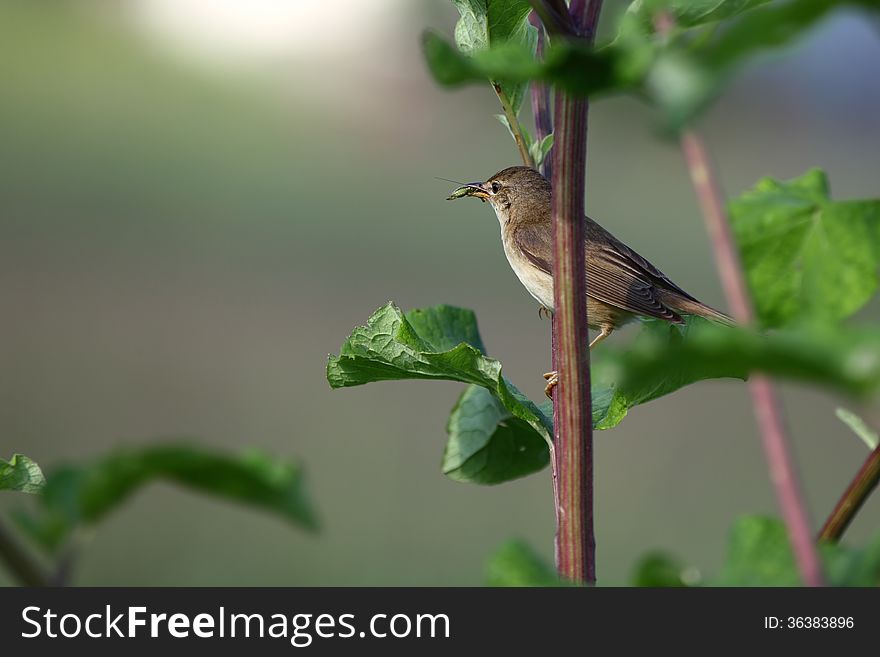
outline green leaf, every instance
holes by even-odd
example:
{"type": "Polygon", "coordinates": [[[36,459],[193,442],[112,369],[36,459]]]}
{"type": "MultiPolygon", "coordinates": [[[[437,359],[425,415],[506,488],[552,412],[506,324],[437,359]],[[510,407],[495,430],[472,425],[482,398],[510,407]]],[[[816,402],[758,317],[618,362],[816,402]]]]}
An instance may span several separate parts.
{"type": "Polygon", "coordinates": [[[305,491],[302,471],[299,466],[279,461],[255,451],[250,451],[238,456],[230,456],[183,445],[169,444],[136,449],[121,450],[88,465],[62,467],[50,473],[35,515],[19,513],[18,520],[22,528],[49,550],[55,550],[71,531],[80,526],[93,526],[144,485],[157,480],[168,481],[221,498],[247,504],[272,512],[301,527],[312,530],[317,529],[317,518],[305,491]]]}
{"type": "MultiPolygon", "coordinates": [[[[678,33],[668,40],[645,77],[647,89],[664,114],[667,127],[677,130],[693,120],[700,111],[709,105],[736,68],[749,58],[765,50],[786,46],[826,16],[831,11],[846,5],[877,9],[876,3],[869,0],[790,0],[786,2],[763,3],[726,22],[714,38],[705,38],[705,33],[698,30],[678,33]],[[661,86],[666,82],[675,83],[671,89],[661,86]]],[[[718,8],[719,16],[736,7],[718,8]]],[[[695,4],[697,12],[701,8],[695,4]]]]}
{"type": "Polygon", "coordinates": [[[725,335],[726,329],[698,317],[687,317],[684,324],[679,326],[657,320],[645,320],[641,330],[630,344],[624,347],[603,346],[603,351],[596,355],[592,371],[593,379],[593,426],[598,429],[612,428],[621,422],[631,408],[674,392],[687,385],[703,380],[715,378],[746,378],[748,370],[738,366],[736,358],[729,361],[693,358],[678,360],[662,355],[688,349],[690,339],[701,337],[704,333],[725,335]],[[663,362],[654,366],[651,361],[655,358],[663,362]]]}
{"type": "Polygon", "coordinates": [[[854,548],[839,544],[830,544],[824,543],[819,546],[828,579],[832,584],[839,586],[880,587],[880,535],[875,535],[864,548],[854,548]]]}
{"type": "Polygon", "coordinates": [[[640,559],[634,571],[632,580],[633,586],[644,587],[686,587],[699,585],[701,578],[699,571],[694,568],[683,565],[677,558],[662,552],[654,552],[646,555],[640,559]]]}
{"type": "Polygon", "coordinates": [[[847,5],[877,10],[876,0],[793,0],[769,3],[758,0],[698,0],[694,2],[674,0],[670,5],[682,26],[666,38],[659,38],[645,29],[647,18],[657,3],[642,2],[623,14],[617,36],[612,43],[593,50],[581,43],[555,40],[547,50],[543,61],[537,61],[530,43],[514,39],[496,42],[486,39],[485,45],[464,55],[434,33],[424,35],[423,46],[429,68],[440,84],[451,85],[502,79],[508,84],[523,84],[531,80],[542,80],[577,95],[594,96],[615,93],[632,93],[655,104],[661,111],[666,128],[677,130],[694,119],[718,94],[735,69],[750,57],[765,50],[785,46],[836,8],[847,5]],[[715,34],[714,28],[722,19],[724,23],[715,34]]]}
{"type": "Polygon", "coordinates": [[[540,141],[536,141],[532,142],[529,148],[532,157],[535,163],[535,167],[539,168],[542,164],[551,150],[553,143],[553,134],[549,134],[540,141]]]}
{"type": "Polygon", "coordinates": [[[503,545],[490,559],[487,568],[487,585],[497,587],[537,587],[566,586],[567,584],[560,580],[554,569],[524,542],[513,540],[503,545]]]}
{"type": "MultiPolygon", "coordinates": [[[[802,584],[784,524],[778,519],[756,516],[748,516],[738,520],[732,529],[727,558],[721,574],[712,584],[728,586],[798,586],[802,584]]],[[[859,549],[836,544],[820,543],[820,553],[829,583],[838,586],[877,586],[880,582],[880,535],[863,548],[859,549]]]]}
{"type": "Polygon", "coordinates": [[[840,407],[836,409],[836,416],[849,427],[867,446],[872,451],[877,448],[880,443],[880,436],[868,426],[862,418],[846,409],[840,407]]]}
{"type": "Polygon", "coordinates": [[[39,466],[28,457],[21,454],[14,454],[8,462],[0,458],[0,490],[10,490],[28,493],[39,493],[45,485],[45,478],[39,466]]]}
{"type": "Polygon", "coordinates": [[[482,483],[498,483],[534,472],[548,463],[547,448],[552,436],[552,420],[501,374],[501,363],[486,357],[473,311],[444,305],[403,313],[390,301],[370,317],[366,326],[357,328],[341,347],[339,356],[331,356],[328,361],[327,378],[332,388],[360,385],[376,381],[406,379],[446,379],[474,385],[487,390],[492,399],[474,389],[466,390],[454,408],[448,424],[449,439],[442,468],[452,479],[482,483]]]}
{"type": "Polygon", "coordinates": [[[829,196],[827,178],[822,170],[814,169],[796,179],[782,182],[767,178],[730,203],[730,217],[760,322],[763,327],[778,327],[800,322],[835,323],[853,314],[864,306],[877,289],[880,263],[880,200],[852,201],[832,201],[829,196]]]}
{"type": "MultiPolygon", "coordinates": [[[[408,379],[444,379],[470,384],[453,409],[447,425],[448,439],[443,461],[443,472],[455,480],[484,484],[495,484],[534,473],[549,463],[548,445],[552,438],[552,406],[548,401],[539,407],[528,399],[501,374],[501,363],[485,356],[475,317],[471,311],[449,306],[442,306],[403,313],[390,302],[372,315],[366,326],[357,328],[341,347],[339,355],[328,359],[327,377],[332,389],[360,385],[376,381],[408,379]]],[[[592,395],[594,428],[603,429],[615,427],[633,406],[658,398],[694,381],[715,376],[736,376],[709,363],[678,373],[672,367],[651,378],[617,381],[624,371],[620,366],[620,355],[596,360],[592,395]]],[[[665,342],[683,340],[690,326],[683,330],[655,321],[645,328],[636,343],[646,342],[661,350],[665,342]]]]}
{"type": "Polygon", "coordinates": [[[488,19],[488,5],[487,0],[452,0],[459,12],[460,18],[456,25],[454,33],[456,46],[463,53],[468,54],[489,48],[488,19]]]}
{"type": "Polygon", "coordinates": [[[801,582],[784,524],[776,519],[754,516],[740,518],[733,527],[729,541],[727,558],[721,574],[715,583],[720,585],[737,586],[799,586],[801,582]]]}
{"type": "Polygon", "coordinates": [[[529,424],[513,416],[488,389],[475,385],[469,385],[464,391],[452,411],[447,425],[448,439],[443,460],[443,472],[453,480],[484,484],[496,484],[539,471],[549,464],[549,452],[546,441],[529,424]]]}
{"type": "MultiPolygon", "coordinates": [[[[445,379],[469,384],[453,410],[447,426],[449,437],[442,470],[453,479],[485,484],[502,482],[540,470],[548,461],[546,446],[552,437],[552,407],[547,401],[539,408],[501,375],[501,363],[485,356],[473,312],[445,305],[404,314],[391,302],[372,315],[366,326],[357,328],[342,346],[339,355],[328,358],[327,379],[333,389],[378,381],[408,379],[445,379]]],[[[690,316],[681,327],[659,321],[646,321],[633,343],[623,346],[604,345],[594,360],[592,372],[592,408],[594,429],[609,429],[620,423],[631,408],[671,393],[694,382],[714,378],[746,378],[750,372],[762,372],[784,378],[810,382],[852,394],[865,395],[880,389],[880,332],[871,329],[793,330],[762,335],[748,329],[724,327],[690,316]]]]}
{"type": "Polygon", "coordinates": [[[748,329],[715,326],[703,321],[688,320],[691,327],[686,340],[665,340],[650,332],[625,352],[617,354],[620,386],[625,390],[650,390],[654,385],[662,390],[671,385],[681,386],[695,380],[723,377],[742,378],[752,372],[760,372],[771,376],[816,384],[825,388],[863,397],[880,390],[880,332],[875,328],[809,328],[789,329],[763,334],[748,329]]]}
{"type": "MultiPolygon", "coordinates": [[[[531,7],[529,0],[452,0],[461,15],[455,29],[455,42],[459,51],[465,55],[471,56],[493,47],[505,44],[514,44],[522,47],[533,59],[537,43],[537,30],[527,22],[531,7]]],[[[527,90],[527,83],[514,81],[510,82],[501,77],[491,77],[489,82],[498,81],[500,92],[515,114],[519,112],[527,90]]]]}
{"type": "Polygon", "coordinates": [[[714,41],[706,46],[701,55],[706,57],[710,66],[719,69],[741,61],[746,57],[764,49],[785,46],[794,39],[801,36],[829,12],[847,5],[855,7],[877,8],[876,0],[790,0],[786,2],[776,2],[768,3],[744,14],[739,20],[735,21],[714,41]]]}
{"type": "Polygon", "coordinates": [[[562,43],[553,45],[546,50],[543,62],[536,60],[532,51],[526,46],[512,42],[504,43],[465,57],[442,37],[428,30],[422,37],[423,51],[430,71],[438,82],[447,86],[457,86],[468,83],[483,82],[487,79],[499,79],[524,84],[532,80],[539,80],[558,85],[579,95],[592,95],[616,91],[637,90],[645,71],[633,64],[618,48],[607,48],[597,51],[581,44],[562,43]]]}
{"type": "Polygon", "coordinates": [[[627,12],[636,16],[646,28],[652,29],[654,20],[658,12],[664,11],[670,14],[675,20],[676,25],[683,28],[688,28],[724,20],[740,14],[760,5],[770,2],[770,0],[636,0],[628,7],[627,12]]]}
{"type": "MultiPolygon", "coordinates": [[[[534,157],[535,144],[530,133],[525,126],[520,125],[520,130],[521,132],[527,147],[534,157]]],[[[512,129],[509,121],[506,115],[502,114],[495,114],[494,116],[507,130],[512,139],[516,142],[516,137],[512,129]]]]}
{"type": "Polygon", "coordinates": [[[479,385],[488,389],[497,397],[512,416],[524,421],[549,442],[551,433],[551,423],[538,408],[501,375],[501,363],[483,355],[475,317],[471,311],[446,305],[411,311],[405,315],[390,301],[370,317],[366,326],[357,328],[341,347],[339,356],[331,356],[328,361],[327,378],[332,388],[360,385],[374,381],[406,379],[444,379],[479,385]]]}

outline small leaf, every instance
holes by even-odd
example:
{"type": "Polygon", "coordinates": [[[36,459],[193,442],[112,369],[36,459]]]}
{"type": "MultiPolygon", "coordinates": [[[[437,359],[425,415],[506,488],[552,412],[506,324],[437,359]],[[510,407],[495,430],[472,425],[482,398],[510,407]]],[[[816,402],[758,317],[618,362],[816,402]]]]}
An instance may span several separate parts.
{"type": "Polygon", "coordinates": [[[0,490],[10,490],[28,493],[39,493],[45,485],[45,478],[39,466],[28,457],[21,454],[14,454],[8,462],[0,458],[0,490]]]}
{"type": "Polygon", "coordinates": [[[530,153],[535,163],[535,168],[540,168],[553,146],[553,134],[548,134],[540,142],[536,141],[532,142],[529,148],[530,153]]]}
{"type": "Polygon", "coordinates": [[[633,585],[639,587],[686,587],[699,585],[701,577],[697,569],[683,565],[678,559],[662,552],[654,552],[646,555],[638,562],[633,575],[633,585]]]}
{"type": "Polygon", "coordinates": [[[287,520],[304,528],[313,530],[317,528],[317,517],[305,492],[302,472],[299,466],[269,458],[263,454],[253,451],[234,457],[184,445],[169,444],[136,449],[120,450],[90,465],[62,467],[50,472],[36,514],[19,513],[17,519],[24,530],[50,551],[56,549],[75,527],[94,525],[144,485],[157,480],[165,480],[218,497],[243,503],[274,512],[287,520]]]}
{"type": "Polygon", "coordinates": [[[877,448],[880,443],[880,436],[867,425],[864,420],[854,413],[839,406],[836,410],[837,417],[849,427],[867,446],[872,451],[877,448]]]}
{"type": "Polygon", "coordinates": [[[836,323],[861,309],[877,290],[880,262],[880,200],[852,201],[833,201],[829,198],[827,177],[820,169],[812,169],[797,179],[781,182],[768,177],[730,203],[730,216],[760,322],[763,327],[779,327],[798,322],[836,323]]]}
{"type": "Polygon", "coordinates": [[[520,541],[512,540],[503,545],[490,559],[487,568],[487,585],[497,587],[539,587],[566,586],[567,584],[560,580],[554,569],[526,544],[520,541]]]}
{"type": "MultiPolygon", "coordinates": [[[[534,154],[535,144],[528,130],[522,125],[520,125],[520,130],[527,147],[532,154],[534,154]]],[[[494,114],[493,116],[507,129],[508,133],[516,143],[516,137],[505,114],[494,114]]]]}
{"type": "Polygon", "coordinates": [[[798,586],[802,583],[796,565],[784,524],[776,519],[754,516],[738,519],[731,532],[727,558],[722,572],[716,584],[732,586],[798,586]]]}

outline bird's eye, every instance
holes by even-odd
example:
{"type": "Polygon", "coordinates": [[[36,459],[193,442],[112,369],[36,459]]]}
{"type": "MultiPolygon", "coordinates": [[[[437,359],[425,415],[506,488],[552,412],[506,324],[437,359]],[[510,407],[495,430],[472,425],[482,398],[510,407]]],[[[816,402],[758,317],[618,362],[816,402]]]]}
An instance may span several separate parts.
{"type": "Polygon", "coordinates": [[[497,182],[492,182],[491,187],[492,192],[493,194],[497,194],[501,187],[501,185],[497,182]]]}

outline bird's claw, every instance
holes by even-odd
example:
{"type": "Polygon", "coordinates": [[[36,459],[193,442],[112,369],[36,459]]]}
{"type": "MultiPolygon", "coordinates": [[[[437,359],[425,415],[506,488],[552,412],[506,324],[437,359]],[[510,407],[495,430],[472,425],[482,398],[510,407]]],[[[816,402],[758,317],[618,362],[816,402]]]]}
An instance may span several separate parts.
{"type": "Polygon", "coordinates": [[[549,309],[542,305],[538,309],[538,313],[539,319],[543,319],[545,317],[552,318],[552,313],[549,309]]]}
{"type": "Polygon", "coordinates": [[[552,399],[553,390],[558,384],[559,379],[557,371],[552,371],[544,374],[543,377],[547,380],[547,384],[545,388],[545,394],[547,397],[552,399]]]}

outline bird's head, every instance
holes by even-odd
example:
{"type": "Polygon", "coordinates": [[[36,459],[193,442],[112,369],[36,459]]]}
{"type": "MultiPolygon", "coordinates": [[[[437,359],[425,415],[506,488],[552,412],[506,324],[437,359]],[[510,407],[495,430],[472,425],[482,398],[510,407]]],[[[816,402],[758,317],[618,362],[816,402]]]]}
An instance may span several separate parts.
{"type": "Polygon", "coordinates": [[[535,169],[523,166],[515,166],[504,169],[483,182],[468,183],[457,188],[446,200],[452,200],[468,196],[476,197],[491,204],[499,218],[504,223],[515,217],[523,219],[530,218],[537,219],[549,216],[550,206],[550,183],[535,169]]]}

